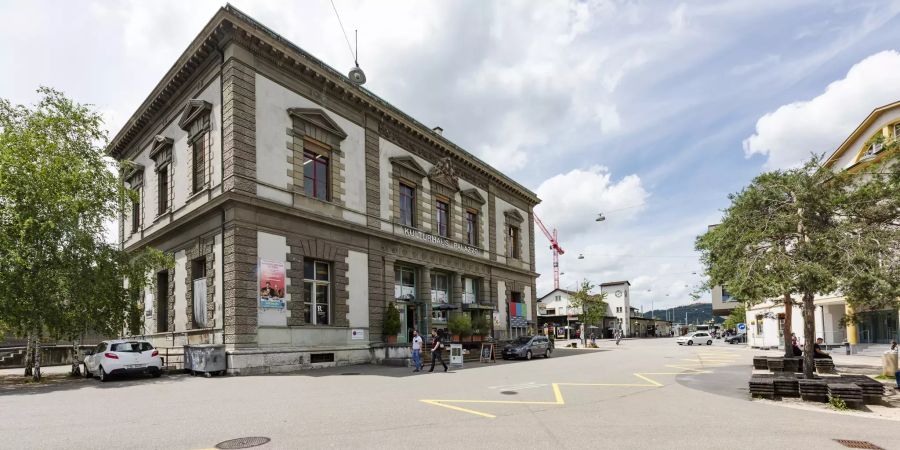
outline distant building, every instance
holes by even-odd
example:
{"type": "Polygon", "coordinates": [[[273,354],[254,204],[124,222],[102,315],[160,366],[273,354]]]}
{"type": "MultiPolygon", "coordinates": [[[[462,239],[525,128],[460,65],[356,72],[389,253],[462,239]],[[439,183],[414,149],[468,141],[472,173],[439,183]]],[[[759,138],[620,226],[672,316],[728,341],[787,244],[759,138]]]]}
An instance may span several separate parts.
{"type": "Polygon", "coordinates": [[[575,330],[579,329],[581,324],[580,318],[581,308],[573,307],[571,303],[573,292],[561,289],[556,289],[537,300],[538,315],[537,313],[538,324],[540,328],[548,328],[548,332],[558,338],[575,338],[575,330]]]}
{"type": "Polygon", "coordinates": [[[615,318],[615,322],[611,325],[613,329],[620,328],[626,337],[630,337],[633,323],[632,317],[639,318],[639,316],[634,309],[630,307],[630,281],[605,282],[600,285],[601,293],[607,294],[605,300],[608,306],[607,313],[607,317],[615,318]]]}
{"type": "MultiPolygon", "coordinates": [[[[741,303],[738,300],[730,295],[724,287],[720,285],[712,286],[711,292],[712,306],[712,314],[715,316],[722,316],[722,317],[730,315],[732,309],[733,309],[741,303]]],[[[718,225],[708,225],[708,231],[716,227],[718,225]]]]}

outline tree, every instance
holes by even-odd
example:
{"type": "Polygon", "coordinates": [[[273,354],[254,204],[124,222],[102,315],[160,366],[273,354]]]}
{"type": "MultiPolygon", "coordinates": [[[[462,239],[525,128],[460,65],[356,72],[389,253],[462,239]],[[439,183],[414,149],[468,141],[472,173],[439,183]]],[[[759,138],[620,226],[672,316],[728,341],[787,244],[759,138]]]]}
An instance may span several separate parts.
{"type": "Polygon", "coordinates": [[[580,321],[587,326],[597,326],[602,327],[602,321],[605,316],[607,305],[605,301],[606,293],[594,294],[589,293],[596,287],[592,283],[585,279],[581,283],[579,290],[571,294],[571,306],[575,308],[580,308],[581,312],[579,316],[580,321]]]}
{"type": "Polygon", "coordinates": [[[849,303],[865,307],[895,300],[900,279],[897,275],[897,225],[900,221],[900,184],[890,172],[882,172],[882,165],[871,166],[862,173],[835,172],[820,165],[821,158],[813,156],[802,168],[762,173],[740,192],[729,196],[731,204],[725,211],[722,223],[698,238],[696,245],[711,283],[727,285],[730,292],[738,298],[752,304],[775,298],[783,298],[787,310],[791,307],[792,295],[799,296],[803,314],[806,351],[805,372],[810,377],[814,368],[811,350],[814,344],[814,299],[817,294],[827,294],[843,289],[849,303]],[[867,281],[876,283],[881,287],[868,291],[859,287],[867,281]]]}
{"type": "Polygon", "coordinates": [[[120,183],[103,151],[106,140],[100,115],[89,108],[74,102],[53,89],[40,88],[41,100],[33,107],[12,104],[0,98],[0,317],[16,334],[28,336],[34,355],[34,380],[40,381],[41,338],[71,339],[89,330],[118,335],[126,328],[136,332],[135,314],[139,308],[135,294],[149,283],[148,270],[169,266],[171,260],[152,248],[129,254],[106,241],[104,223],[115,220],[121,207],[135,195],[120,183]],[[122,284],[125,278],[129,279],[129,289],[122,284]]]}

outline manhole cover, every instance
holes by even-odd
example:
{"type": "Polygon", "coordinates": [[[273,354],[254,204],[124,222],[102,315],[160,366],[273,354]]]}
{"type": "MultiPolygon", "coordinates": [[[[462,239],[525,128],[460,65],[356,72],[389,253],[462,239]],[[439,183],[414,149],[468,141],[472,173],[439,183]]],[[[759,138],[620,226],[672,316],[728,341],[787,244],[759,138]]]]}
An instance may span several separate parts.
{"type": "Polygon", "coordinates": [[[519,393],[515,391],[501,391],[500,393],[504,395],[516,395],[519,393]]]}
{"type": "Polygon", "coordinates": [[[244,437],[225,441],[220,443],[215,446],[218,449],[241,449],[259,446],[269,442],[271,438],[263,437],[244,437]]]}
{"type": "Polygon", "coordinates": [[[340,375],[350,376],[355,375],[360,375],[360,373],[356,372],[350,372],[346,373],[341,373],[340,375]]]}
{"type": "Polygon", "coordinates": [[[876,445],[870,442],[866,441],[853,440],[833,439],[837,442],[844,446],[844,447],[860,449],[865,449],[884,450],[883,448],[876,445]]]}

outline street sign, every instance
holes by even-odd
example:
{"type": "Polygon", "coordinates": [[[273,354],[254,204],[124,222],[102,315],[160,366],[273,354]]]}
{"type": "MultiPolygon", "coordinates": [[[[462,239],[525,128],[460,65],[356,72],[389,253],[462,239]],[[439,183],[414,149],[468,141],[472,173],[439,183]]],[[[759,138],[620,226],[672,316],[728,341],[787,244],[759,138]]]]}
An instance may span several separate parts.
{"type": "Polygon", "coordinates": [[[737,325],[737,329],[740,331],[745,331],[746,329],[746,325],[744,323],[740,323],[737,325]]]}

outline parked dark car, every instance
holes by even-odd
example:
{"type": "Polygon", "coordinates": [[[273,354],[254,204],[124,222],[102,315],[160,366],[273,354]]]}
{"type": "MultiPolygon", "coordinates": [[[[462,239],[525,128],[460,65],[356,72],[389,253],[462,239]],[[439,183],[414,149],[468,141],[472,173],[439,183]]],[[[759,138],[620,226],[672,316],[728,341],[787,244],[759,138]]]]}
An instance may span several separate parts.
{"type": "Polygon", "coordinates": [[[552,351],[551,344],[548,338],[544,336],[522,336],[517,338],[512,342],[504,346],[502,353],[502,359],[512,359],[523,358],[529,360],[536,356],[550,357],[552,351]]]}
{"type": "Polygon", "coordinates": [[[745,343],[746,341],[746,333],[742,333],[736,335],[730,336],[724,340],[726,341],[726,342],[730,344],[745,343]]]}

